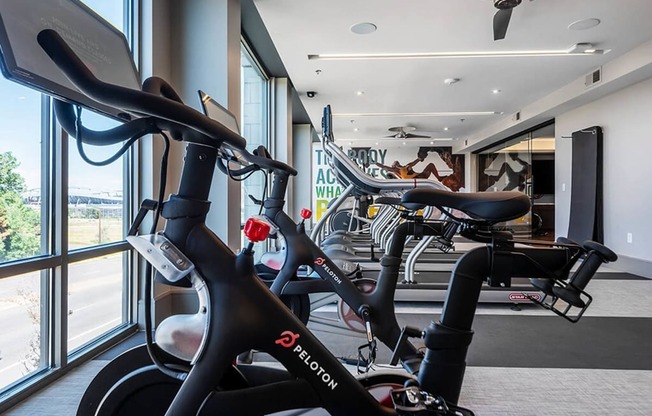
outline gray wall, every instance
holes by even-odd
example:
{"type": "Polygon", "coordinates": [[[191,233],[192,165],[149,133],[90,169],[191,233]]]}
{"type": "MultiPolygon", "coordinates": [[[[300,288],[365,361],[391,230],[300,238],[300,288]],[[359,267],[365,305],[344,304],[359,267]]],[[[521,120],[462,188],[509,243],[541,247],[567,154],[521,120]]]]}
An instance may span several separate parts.
{"type": "MultiPolygon", "coordinates": [[[[199,0],[187,1],[165,0],[142,0],[141,5],[141,30],[143,41],[141,52],[142,73],[144,78],[154,75],[159,76],[170,82],[187,104],[199,109],[198,89],[204,90],[240,118],[240,4],[238,0],[199,0]]],[[[240,183],[228,180],[223,174],[217,173],[214,178],[212,194],[221,196],[210,200],[221,202],[213,204],[207,223],[231,248],[236,249],[240,247],[240,183]]],[[[155,318],[157,322],[172,312],[189,311],[196,307],[196,296],[193,292],[156,284],[155,299],[155,318]]],[[[162,150],[162,140],[155,139],[143,142],[140,153],[142,166],[140,178],[141,197],[153,197],[158,186],[158,172],[162,150]]],[[[167,194],[176,192],[183,162],[184,144],[173,142],[168,172],[167,194]]],[[[139,303],[140,322],[142,322],[142,302],[139,303]]]]}
{"type": "Polygon", "coordinates": [[[643,273],[651,277],[652,271],[652,217],[649,210],[652,205],[652,123],[652,77],[558,116],[555,123],[556,149],[556,235],[564,235],[568,229],[571,183],[571,139],[561,137],[570,136],[573,131],[596,125],[603,127],[604,139],[604,212],[605,244],[621,256],[621,260],[614,266],[634,272],[643,273]],[[627,233],[633,233],[632,243],[627,243],[627,233]]]}
{"type": "MultiPolygon", "coordinates": [[[[171,1],[171,39],[172,83],[186,102],[199,109],[198,88],[206,92],[240,118],[240,4],[238,0],[192,0],[194,1],[171,1]]],[[[226,194],[228,203],[213,206],[207,220],[209,227],[234,250],[240,247],[240,183],[232,181],[218,171],[215,175],[211,195],[213,201],[223,201],[226,194]]]]}
{"type": "Polygon", "coordinates": [[[293,159],[294,163],[293,167],[298,171],[298,175],[292,179],[293,191],[293,208],[292,217],[298,220],[300,217],[300,212],[302,208],[310,209],[312,202],[312,138],[312,128],[310,124],[298,124],[292,126],[293,130],[293,159]]]}

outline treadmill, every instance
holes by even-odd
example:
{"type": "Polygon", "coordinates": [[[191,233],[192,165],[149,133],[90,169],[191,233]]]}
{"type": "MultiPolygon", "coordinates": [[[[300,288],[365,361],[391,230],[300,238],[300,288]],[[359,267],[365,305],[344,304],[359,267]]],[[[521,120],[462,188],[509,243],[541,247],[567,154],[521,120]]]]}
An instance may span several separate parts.
{"type": "MultiPolygon", "coordinates": [[[[354,190],[376,195],[381,195],[416,188],[426,188],[448,190],[445,186],[437,181],[426,179],[378,179],[367,174],[334,143],[334,137],[332,132],[322,135],[323,150],[330,158],[331,165],[338,179],[346,188],[312,230],[311,237],[314,241],[318,241],[328,219],[354,190]]],[[[395,301],[426,302],[443,302],[446,298],[451,273],[457,260],[467,250],[456,250],[453,256],[442,255],[443,261],[433,262],[417,262],[433,239],[427,237],[420,241],[407,257],[403,270],[405,274],[403,282],[398,284],[395,296],[395,301]]],[[[485,303],[530,303],[528,296],[538,299],[542,299],[542,294],[532,286],[528,278],[513,278],[511,287],[483,287],[479,301],[485,303]]],[[[370,262],[362,265],[364,277],[372,277],[373,272],[380,272],[380,263],[370,262]]],[[[324,112],[326,119],[331,107],[327,106],[324,112]]]]}

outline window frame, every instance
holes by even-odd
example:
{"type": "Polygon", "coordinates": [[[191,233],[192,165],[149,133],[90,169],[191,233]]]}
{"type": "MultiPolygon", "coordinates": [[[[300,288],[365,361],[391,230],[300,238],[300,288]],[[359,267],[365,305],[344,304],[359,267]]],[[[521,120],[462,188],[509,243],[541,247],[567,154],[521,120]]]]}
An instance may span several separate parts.
{"type": "MultiPolygon", "coordinates": [[[[41,249],[44,254],[0,264],[0,280],[28,273],[40,272],[40,300],[41,304],[40,331],[41,368],[30,373],[6,386],[0,387],[0,414],[6,410],[60,376],[106,348],[119,342],[137,331],[137,306],[138,302],[137,259],[126,240],[74,249],[68,249],[68,189],[69,143],[68,136],[55,120],[50,97],[41,94],[41,213],[41,249]],[[122,323],[79,347],[68,351],[68,264],[122,252],[122,323]]],[[[135,198],[138,194],[138,147],[133,145],[123,157],[123,205],[122,232],[126,234],[138,208],[135,198]]],[[[138,58],[139,33],[137,24],[139,0],[123,0],[124,12],[124,32],[131,46],[134,59],[138,58]]]]}
{"type": "MultiPolygon", "coordinates": [[[[263,137],[263,144],[273,156],[274,152],[274,148],[273,119],[274,115],[273,108],[272,85],[273,79],[269,76],[257,57],[255,53],[244,36],[241,36],[241,56],[246,56],[252,68],[262,80],[263,105],[262,106],[264,112],[262,125],[263,137]]],[[[240,124],[241,132],[246,139],[249,140],[245,135],[245,81],[242,75],[243,71],[243,66],[241,61],[240,66],[241,73],[240,86],[241,99],[240,108],[240,124]]],[[[254,252],[257,259],[270,248],[270,242],[267,240],[255,244],[257,248],[254,252]]],[[[241,191],[242,191],[241,199],[244,201],[241,210],[241,228],[244,227],[244,222],[248,218],[244,218],[245,206],[249,200],[244,190],[245,185],[243,180],[241,191]]],[[[268,177],[266,181],[266,194],[269,195],[272,184],[268,177]]],[[[241,238],[244,247],[244,234],[241,238]]]]}

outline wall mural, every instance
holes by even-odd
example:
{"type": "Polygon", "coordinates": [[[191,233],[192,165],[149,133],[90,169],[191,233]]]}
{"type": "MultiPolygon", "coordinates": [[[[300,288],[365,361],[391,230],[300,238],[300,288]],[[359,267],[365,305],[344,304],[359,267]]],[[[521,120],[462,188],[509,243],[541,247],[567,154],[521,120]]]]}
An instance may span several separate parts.
{"type": "Polygon", "coordinates": [[[530,162],[531,156],[527,153],[511,152],[506,154],[504,153],[480,154],[478,160],[480,168],[479,172],[478,191],[518,191],[530,194],[529,187],[532,174],[532,167],[530,162]]]}
{"type": "MultiPolygon", "coordinates": [[[[452,153],[452,147],[437,146],[409,147],[391,147],[387,148],[373,147],[345,147],[342,148],[369,176],[387,178],[427,178],[438,180],[454,192],[464,191],[465,183],[465,164],[464,155],[452,153]]],[[[342,190],[331,171],[324,153],[319,144],[315,144],[313,151],[313,203],[314,219],[318,221],[327,209],[330,200],[339,196],[342,190]]]]}
{"type": "MultiPolygon", "coordinates": [[[[478,158],[478,191],[496,192],[497,191],[519,191],[531,196],[531,181],[532,175],[531,154],[524,152],[510,152],[508,153],[502,153],[480,154],[478,158]]],[[[503,224],[518,235],[527,238],[531,237],[532,225],[532,214],[531,211],[522,217],[503,224]]]]}

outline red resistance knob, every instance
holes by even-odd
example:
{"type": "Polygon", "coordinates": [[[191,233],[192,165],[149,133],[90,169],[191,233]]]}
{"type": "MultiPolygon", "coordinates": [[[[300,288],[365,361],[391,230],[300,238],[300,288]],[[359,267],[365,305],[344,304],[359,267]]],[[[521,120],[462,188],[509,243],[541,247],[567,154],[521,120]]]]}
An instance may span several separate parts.
{"type": "Polygon", "coordinates": [[[304,208],[303,208],[300,213],[301,217],[305,220],[311,218],[312,214],[312,211],[308,209],[304,208]]]}
{"type": "Polygon", "coordinates": [[[270,225],[264,221],[260,219],[254,218],[249,218],[246,222],[244,228],[244,232],[247,238],[252,242],[259,242],[265,240],[268,236],[270,232],[270,225]]]}

